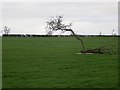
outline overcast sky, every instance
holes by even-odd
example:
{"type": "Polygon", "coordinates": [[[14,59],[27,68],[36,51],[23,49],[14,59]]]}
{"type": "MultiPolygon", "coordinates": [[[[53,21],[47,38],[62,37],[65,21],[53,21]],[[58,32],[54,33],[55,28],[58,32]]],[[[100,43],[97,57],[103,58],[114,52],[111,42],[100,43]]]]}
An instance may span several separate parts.
{"type": "MultiPolygon", "coordinates": [[[[50,16],[63,15],[64,17],[64,21],[66,24],[70,22],[74,23],[73,24],[72,29],[78,34],[99,34],[101,31],[103,35],[104,34],[111,34],[113,29],[114,29],[117,35],[118,31],[118,3],[116,2],[4,2],[6,3],[2,3],[2,25],[3,23],[2,27],[7,26],[11,28],[11,32],[9,33],[17,33],[40,34],[46,34],[45,30],[46,22],[50,16]]],[[[59,32],[55,32],[54,34],[60,34],[59,32]]],[[[69,32],[67,32],[63,34],[69,34],[69,32]]]]}

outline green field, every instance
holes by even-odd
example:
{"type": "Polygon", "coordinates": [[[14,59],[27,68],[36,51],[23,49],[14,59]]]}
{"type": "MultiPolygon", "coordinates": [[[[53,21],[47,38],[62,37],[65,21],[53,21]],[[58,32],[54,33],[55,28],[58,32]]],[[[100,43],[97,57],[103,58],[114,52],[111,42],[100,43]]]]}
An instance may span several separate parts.
{"type": "Polygon", "coordinates": [[[2,78],[3,88],[114,88],[118,86],[118,41],[117,37],[82,37],[83,40],[85,44],[85,47],[89,49],[104,46],[106,46],[113,50],[111,54],[75,54],[78,53],[82,49],[79,41],[72,37],[30,37],[3,37],[2,40],[2,67],[3,73],[2,78]]]}

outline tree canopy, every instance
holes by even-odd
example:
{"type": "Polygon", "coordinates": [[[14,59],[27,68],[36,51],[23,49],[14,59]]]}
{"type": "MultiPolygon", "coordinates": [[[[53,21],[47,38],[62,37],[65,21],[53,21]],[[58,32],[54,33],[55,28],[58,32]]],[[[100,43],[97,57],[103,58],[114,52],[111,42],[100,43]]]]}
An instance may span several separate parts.
{"type": "Polygon", "coordinates": [[[66,31],[70,31],[76,38],[77,39],[81,41],[82,46],[83,50],[85,49],[84,44],[81,38],[77,36],[71,28],[72,24],[73,23],[70,23],[67,25],[63,23],[63,16],[59,15],[55,16],[57,17],[53,17],[49,19],[46,23],[47,23],[46,30],[48,35],[52,34],[54,31],[61,30],[65,32],[66,31]]]}

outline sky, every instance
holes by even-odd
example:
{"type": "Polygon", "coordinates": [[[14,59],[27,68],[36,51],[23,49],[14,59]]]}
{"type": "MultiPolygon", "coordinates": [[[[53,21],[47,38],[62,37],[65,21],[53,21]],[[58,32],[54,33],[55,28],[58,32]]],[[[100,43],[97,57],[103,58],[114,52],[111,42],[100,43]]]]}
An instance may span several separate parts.
{"type": "MultiPolygon", "coordinates": [[[[36,34],[45,35],[46,33],[45,26],[46,28],[46,22],[50,17],[58,15],[61,15],[65,18],[63,19],[65,24],[72,23],[72,28],[76,34],[87,35],[99,35],[101,31],[102,36],[103,35],[111,35],[114,28],[116,35],[118,32],[118,2],[97,2],[93,1],[95,2],[2,2],[0,6],[0,10],[2,10],[2,12],[0,14],[3,16],[1,17],[0,17],[2,20],[2,28],[1,26],[2,30],[4,26],[8,26],[11,30],[10,29],[10,34],[36,34]]],[[[52,34],[72,34],[69,32],[62,33],[59,31],[57,31],[52,34]]]]}

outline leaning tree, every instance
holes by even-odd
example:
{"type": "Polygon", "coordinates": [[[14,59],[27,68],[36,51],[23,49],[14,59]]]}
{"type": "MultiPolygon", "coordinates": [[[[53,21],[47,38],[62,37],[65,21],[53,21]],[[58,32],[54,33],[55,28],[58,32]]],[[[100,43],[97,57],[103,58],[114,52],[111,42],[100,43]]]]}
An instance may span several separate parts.
{"type": "Polygon", "coordinates": [[[109,51],[109,49],[103,46],[104,47],[101,47],[93,49],[86,49],[84,45],[83,40],[79,37],[81,36],[76,35],[72,29],[71,30],[72,23],[67,24],[69,25],[63,23],[63,16],[59,15],[58,16],[50,18],[47,22],[46,31],[47,31],[47,35],[51,35],[54,31],[56,31],[60,30],[64,32],[66,31],[70,31],[75,37],[75,38],[81,42],[81,44],[82,48],[81,53],[97,53],[101,54],[105,53],[109,51]]]}
{"type": "Polygon", "coordinates": [[[75,34],[73,30],[71,29],[72,23],[70,23],[67,25],[63,23],[63,16],[59,15],[58,16],[50,18],[47,22],[47,27],[46,28],[47,34],[52,33],[55,31],[62,30],[63,32],[68,31],[69,31],[76,37],[77,41],[78,39],[81,43],[83,51],[85,48],[83,41],[79,36],[75,34]]]}

